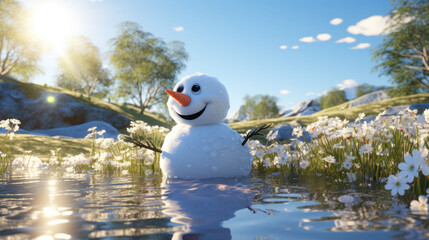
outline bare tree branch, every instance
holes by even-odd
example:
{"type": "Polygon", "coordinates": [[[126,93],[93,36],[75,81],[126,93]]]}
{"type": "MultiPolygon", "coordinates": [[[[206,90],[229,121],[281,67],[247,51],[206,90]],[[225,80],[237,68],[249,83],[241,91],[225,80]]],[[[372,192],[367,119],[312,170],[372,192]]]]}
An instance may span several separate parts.
{"type": "Polygon", "coordinates": [[[409,65],[403,64],[404,67],[415,70],[427,70],[426,67],[413,66],[409,65]]]}

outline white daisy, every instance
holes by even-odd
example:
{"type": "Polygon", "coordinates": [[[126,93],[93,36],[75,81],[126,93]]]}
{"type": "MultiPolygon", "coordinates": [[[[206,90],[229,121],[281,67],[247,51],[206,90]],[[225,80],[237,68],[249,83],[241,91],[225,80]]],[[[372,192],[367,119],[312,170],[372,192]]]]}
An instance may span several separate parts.
{"type": "Polygon", "coordinates": [[[345,160],[342,165],[342,167],[343,167],[348,170],[350,170],[350,169],[353,165],[349,160],[345,160]]]}
{"type": "Polygon", "coordinates": [[[421,195],[420,197],[419,195],[419,199],[418,201],[416,200],[411,201],[410,208],[411,211],[420,213],[427,214],[428,212],[428,208],[427,197],[421,195]]]}
{"type": "Polygon", "coordinates": [[[324,158],[321,159],[329,163],[335,163],[336,161],[336,159],[332,156],[328,156],[324,158]]]}
{"type": "Polygon", "coordinates": [[[293,130],[292,135],[296,136],[298,138],[302,136],[303,136],[303,130],[301,126],[297,126],[299,127],[295,127],[293,130]]]}
{"type": "Polygon", "coordinates": [[[362,154],[371,153],[373,150],[372,146],[370,144],[366,144],[364,145],[360,148],[359,153],[362,154]]]}
{"type": "Polygon", "coordinates": [[[302,169],[306,169],[309,165],[309,161],[305,160],[303,160],[300,162],[300,166],[302,169]]]}
{"type": "Polygon", "coordinates": [[[407,179],[403,178],[398,178],[397,176],[391,175],[388,178],[388,182],[385,186],[385,189],[390,190],[391,190],[392,197],[393,196],[397,194],[402,195],[400,196],[404,195],[406,189],[407,191],[410,187],[407,183],[407,179]]]}
{"type": "Polygon", "coordinates": [[[399,178],[406,178],[407,182],[412,182],[414,178],[414,177],[418,177],[419,172],[419,168],[422,164],[423,160],[420,155],[420,153],[417,149],[413,151],[413,156],[410,156],[408,153],[405,157],[405,164],[404,162],[399,164],[398,166],[400,170],[402,170],[398,175],[399,178]]]}

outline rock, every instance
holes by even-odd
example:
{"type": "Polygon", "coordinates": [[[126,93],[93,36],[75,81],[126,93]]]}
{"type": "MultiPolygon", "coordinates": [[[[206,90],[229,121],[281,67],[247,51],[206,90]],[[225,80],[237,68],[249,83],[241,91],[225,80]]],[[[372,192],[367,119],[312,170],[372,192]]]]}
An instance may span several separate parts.
{"type": "Polygon", "coordinates": [[[381,101],[387,99],[391,98],[390,97],[384,90],[378,90],[380,91],[375,91],[362,96],[354,100],[349,104],[349,108],[357,106],[371,103],[381,101]]]}
{"type": "Polygon", "coordinates": [[[312,99],[308,100],[302,101],[296,105],[292,108],[287,110],[285,110],[279,114],[282,117],[288,117],[297,116],[310,115],[321,110],[320,104],[316,101],[312,99]]]}
{"type": "MultiPolygon", "coordinates": [[[[277,134],[276,139],[282,141],[288,141],[292,139],[296,138],[296,137],[292,135],[293,129],[296,127],[300,126],[300,124],[296,122],[289,122],[291,123],[282,124],[275,126],[272,131],[272,134],[276,134],[277,131],[277,134]]],[[[304,135],[307,141],[310,141],[311,137],[311,136],[307,131],[306,133],[305,128],[303,128],[304,135]]],[[[297,140],[304,141],[303,137],[301,137],[297,140]]]]}
{"type": "Polygon", "coordinates": [[[78,102],[68,95],[59,93],[53,93],[42,91],[41,90],[36,99],[28,98],[20,87],[19,83],[4,82],[0,82],[0,119],[14,118],[21,121],[21,128],[26,130],[59,128],[82,124],[93,121],[102,120],[112,125],[116,128],[123,128],[129,125],[129,119],[112,111],[91,106],[84,104],[78,102]],[[56,100],[51,103],[46,100],[49,96],[53,96],[56,100]]]}
{"type": "Polygon", "coordinates": [[[416,110],[417,108],[418,112],[419,113],[423,113],[424,110],[429,109],[429,103],[420,103],[416,104],[412,104],[410,107],[410,110],[416,110]]]}

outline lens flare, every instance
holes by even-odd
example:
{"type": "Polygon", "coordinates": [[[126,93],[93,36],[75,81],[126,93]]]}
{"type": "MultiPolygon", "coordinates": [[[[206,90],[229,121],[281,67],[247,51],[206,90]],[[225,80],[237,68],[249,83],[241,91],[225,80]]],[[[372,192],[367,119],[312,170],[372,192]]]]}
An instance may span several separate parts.
{"type": "Polygon", "coordinates": [[[51,95],[47,97],[46,100],[48,103],[54,103],[55,101],[55,97],[51,95]]]}

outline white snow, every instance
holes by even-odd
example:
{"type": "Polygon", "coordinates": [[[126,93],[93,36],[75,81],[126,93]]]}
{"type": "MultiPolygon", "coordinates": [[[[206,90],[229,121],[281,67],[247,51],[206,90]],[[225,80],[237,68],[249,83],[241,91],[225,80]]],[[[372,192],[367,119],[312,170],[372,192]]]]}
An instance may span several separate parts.
{"type": "Polygon", "coordinates": [[[371,103],[381,101],[387,99],[391,98],[390,97],[384,90],[378,90],[380,91],[375,91],[367,94],[355,99],[349,104],[349,108],[357,106],[371,103]]]}
{"type": "Polygon", "coordinates": [[[290,109],[280,112],[280,116],[283,117],[299,116],[306,115],[310,115],[321,110],[320,106],[321,105],[314,100],[311,99],[309,100],[302,101],[290,109]]]}
{"type": "Polygon", "coordinates": [[[232,113],[227,116],[224,122],[229,123],[237,121],[243,121],[247,120],[247,116],[245,115],[240,115],[239,112],[240,108],[237,109],[232,113]]]}
{"type": "MultiPolygon", "coordinates": [[[[97,127],[97,131],[105,130],[106,132],[103,134],[104,138],[112,138],[116,139],[119,133],[119,131],[110,124],[103,121],[93,121],[82,124],[68,127],[55,128],[51,129],[29,130],[19,129],[17,133],[20,134],[30,134],[35,135],[55,137],[66,138],[83,138],[89,134],[88,129],[93,127],[97,127]]],[[[0,133],[4,133],[7,132],[3,129],[0,129],[0,133]]]]}

